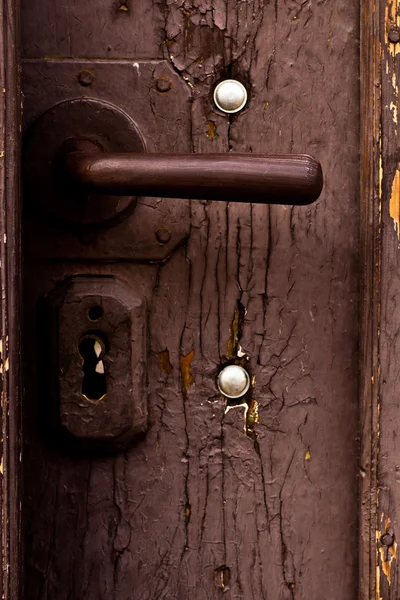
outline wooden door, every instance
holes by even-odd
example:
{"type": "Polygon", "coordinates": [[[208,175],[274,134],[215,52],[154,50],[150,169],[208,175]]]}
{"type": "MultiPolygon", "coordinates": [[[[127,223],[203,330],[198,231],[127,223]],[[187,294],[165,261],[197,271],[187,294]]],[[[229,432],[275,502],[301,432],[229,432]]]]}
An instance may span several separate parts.
{"type": "MultiPolygon", "coordinates": [[[[247,0],[154,3],[147,0],[94,0],[90,2],[22,0],[24,131],[41,156],[60,117],[51,108],[73,100],[113,105],[136,124],[150,152],[312,154],[322,162],[325,186],[320,200],[308,207],[257,205],[243,203],[139,198],[137,208],[122,220],[97,229],[70,229],[32,208],[26,211],[24,257],[24,458],[23,489],[24,599],[46,600],[121,600],[238,598],[243,599],[356,599],[360,564],[368,563],[367,553],[360,560],[359,525],[359,457],[359,322],[360,276],[359,239],[360,216],[359,173],[359,4],[345,0],[335,2],[247,0]],[[43,298],[58,297],[50,312],[61,311],[58,300],[63,284],[81,276],[88,286],[107,275],[147,305],[147,350],[141,350],[145,381],[139,399],[149,416],[141,436],[120,449],[76,448],[69,438],[60,441],[47,434],[59,408],[53,406],[54,363],[51,357],[59,351],[40,309],[43,298]],[[251,374],[251,390],[242,403],[230,402],[217,391],[216,378],[224,365],[239,363],[251,374]],[[241,81],[250,96],[244,111],[226,116],[213,105],[212,92],[218,82],[230,78],[241,81]],[[44,113],[49,115],[46,134],[33,128],[44,113]]],[[[77,321],[69,311],[67,329],[73,331],[77,321]]],[[[103,110],[105,128],[113,135],[107,110],[103,110]]],[[[75,125],[68,108],[64,123],[75,125]]]]}

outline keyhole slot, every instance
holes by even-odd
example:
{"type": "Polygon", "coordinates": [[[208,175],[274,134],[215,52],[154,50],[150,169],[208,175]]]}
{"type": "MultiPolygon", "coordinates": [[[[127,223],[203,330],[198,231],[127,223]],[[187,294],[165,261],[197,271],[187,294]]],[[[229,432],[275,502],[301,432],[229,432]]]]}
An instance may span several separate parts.
{"type": "Polygon", "coordinates": [[[105,371],[104,370],[104,364],[102,359],[106,352],[106,345],[99,335],[94,333],[90,333],[81,338],[78,346],[80,355],[82,359],[82,370],[84,375],[82,383],[81,393],[86,399],[94,401],[99,401],[105,396],[107,391],[105,371]]]}

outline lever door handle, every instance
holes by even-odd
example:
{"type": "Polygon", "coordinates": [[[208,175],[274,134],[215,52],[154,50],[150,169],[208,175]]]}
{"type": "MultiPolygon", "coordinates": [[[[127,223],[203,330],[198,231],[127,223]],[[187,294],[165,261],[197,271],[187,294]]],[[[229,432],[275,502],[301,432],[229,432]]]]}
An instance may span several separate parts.
{"type": "Polygon", "coordinates": [[[189,198],[243,202],[300,205],[306,205],[315,201],[320,195],[323,185],[323,177],[320,163],[309,155],[291,155],[273,156],[254,154],[180,154],[174,155],[135,153],[106,153],[97,151],[79,149],[79,144],[84,148],[92,144],[83,140],[73,149],[64,153],[62,169],[69,182],[90,193],[117,195],[154,196],[177,198],[189,198]]]}
{"type": "Polygon", "coordinates": [[[25,137],[24,166],[25,199],[28,213],[55,220],[73,227],[105,226],[119,221],[132,213],[136,205],[138,196],[169,198],[183,198],[271,204],[307,205],[318,199],[323,186],[323,176],[320,163],[313,157],[306,155],[277,155],[228,153],[214,154],[154,154],[146,152],[143,136],[134,122],[118,108],[100,100],[78,98],[57,104],[48,110],[31,125],[25,137]]]}

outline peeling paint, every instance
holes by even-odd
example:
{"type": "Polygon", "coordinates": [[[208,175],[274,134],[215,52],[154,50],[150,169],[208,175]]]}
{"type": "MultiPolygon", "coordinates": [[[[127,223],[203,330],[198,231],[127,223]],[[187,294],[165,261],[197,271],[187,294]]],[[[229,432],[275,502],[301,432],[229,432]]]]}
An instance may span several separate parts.
{"type": "Polygon", "coordinates": [[[396,233],[400,240],[400,176],[400,165],[398,164],[395,175],[393,179],[391,192],[390,203],[390,216],[393,220],[396,233]]]}
{"type": "Polygon", "coordinates": [[[379,550],[380,550],[382,570],[385,575],[389,585],[391,584],[391,575],[392,561],[397,558],[397,544],[395,541],[392,547],[386,548],[382,546],[379,550]]]}
{"type": "MultiPolygon", "coordinates": [[[[397,559],[397,543],[395,540],[391,546],[382,544],[382,536],[389,534],[391,526],[391,519],[388,517],[384,518],[384,512],[381,515],[381,522],[383,525],[383,531],[376,529],[376,538],[377,548],[379,548],[378,563],[377,591],[379,588],[379,580],[381,571],[384,574],[389,585],[391,584],[391,575],[392,563],[394,559],[397,559]]],[[[379,597],[377,592],[377,599],[379,597]]]]}
{"type": "Polygon", "coordinates": [[[173,368],[169,358],[169,351],[170,350],[166,349],[154,355],[159,359],[159,366],[161,371],[165,372],[168,375],[172,374],[173,368]]]}
{"type": "Polygon", "coordinates": [[[230,330],[230,335],[227,346],[227,358],[230,359],[235,358],[240,355],[238,353],[238,348],[243,349],[240,348],[238,343],[245,314],[245,310],[243,305],[239,302],[237,302],[234,313],[230,330]]]}
{"type": "Polygon", "coordinates": [[[191,372],[191,363],[193,359],[194,355],[194,349],[186,355],[180,355],[180,367],[182,383],[182,389],[185,394],[191,386],[195,382],[191,372]]]}
{"type": "Polygon", "coordinates": [[[307,462],[308,461],[311,459],[311,454],[309,449],[308,449],[305,454],[304,458],[307,462]]]}
{"type": "Polygon", "coordinates": [[[208,121],[207,122],[207,129],[206,136],[210,138],[214,139],[218,137],[216,123],[210,120],[208,121]]]}
{"type": "Polygon", "coordinates": [[[259,406],[258,402],[253,398],[248,405],[248,411],[246,417],[246,425],[247,433],[253,433],[254,428],[259,422],[259,406]]]}
{"type": "Polygon", "coordinates": [[[385,41],[389,52],[392,57],[395,57],[400,51],[400,45],[396,43],[397,44],[392,44],[389,40],[389,31],[392,26],[400,27],[400,15],[398,15],[398,9],[397,2],[393,1],[386,5],[385,12],[385,41]]]}

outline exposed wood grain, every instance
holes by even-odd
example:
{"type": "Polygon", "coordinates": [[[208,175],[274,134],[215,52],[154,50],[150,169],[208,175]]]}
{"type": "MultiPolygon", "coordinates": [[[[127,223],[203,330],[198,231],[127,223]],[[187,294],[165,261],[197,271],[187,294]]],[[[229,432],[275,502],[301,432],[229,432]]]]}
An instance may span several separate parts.
{"type": "Polygon", "coordinates": [[[366,600],[375,597],[379,598],[379,571],[377,579],[377,568],[379,536],[377,541],[377,474],[379,431],[380,362],[379,351],[380,309],[381,243],[381,165],[380,161],[382,137],[381,126],[381,81],[380,22],[381,16],[379,4],[374,0],[366,0],[361,3],[361,94],[360,103],[361,125],[361,176],[360,211],[361,254],[360,335],[360,437],[361,444],[360,467],[360,598],[366,600]]]}
{"type": "MultiPolygon", "coordinates": [[[[312,207],[278,207],[192,202],[190,238],[162,265],[29,262],[26,280],[27,374],[30,384],[25,414],[27,448],[25,467],[26,599],[114,598],[118,600],[214,598],[223,591],[226,598],[293,600],[324,597],[354,600],[357,587],[358,443],[358,214],[358,6],[343,0],[330,3],[211,2],[151,4],[143,0],[134,7],[147,18],[130,22],[132,40],[137,29],[141,42],[139,56],[168,59],[193,96],[190,148],[197,152],[305,152],[317,155],[326,173],[322,200],[312,207]],[[35,340],[41,333],[35,318],[35,301],[64,275],[112,272],[149,299],[150,352],[148,374],[150,427],[145,439],[121,456],[91,458],[57,454],[44,441],[39,425],[42,405],[36,382],[35,340]],[[242,361],[254,376],[249,404],[228,408],[215,389],[217,370],[228,360],[242,361]],[[214,110],[210,101],[212,84],[227,75],[241,79],[250,90],[250,102],[244,113],[228,118],[214,110]]],[[[127,40],[117,21],[105,26],[104,41],[73,25],[67,50],[54,41],[65,26],[65,14],[75,24],[89,5],[94,32],[111,3],[101,0],[86,5],[68,0],[61,5],[45,0],[31,0],[25,27],[27,55],[88,56],[105,57],[108,42],[119,59],[132,55],[124,41],[117,52],[117,39],[127,40]],[[36,21],[35,15],[53,14],[50,33],[36,21]]]]}
{"type": "Polygon", "coordinates": [[[1,288],[0,311],[0,388],[1,400],[0,419],[1,425],[0,458],[0,474],[1,536],[0,540],[1,558],[0,589],[2,598],[9,600],[18,598],[21,584],[20,559],[20,455],[21,448],[20,429],[20,314],[21,288],[20,241],[21,225],[19,187],[20,88],[19,83],[19,3],[13,0],[7,0],[0,3],[0,266],[0,282],[1,288]]]}
{"type": "Polygon", "coordinates": [[[376,35],[376,45],[380,60],[377,84],[381,86],[381,95],[377,97],[377,107],[380,129],[375,139],[379,141],[379,151],[374,162],[374,170],[380,169],[378,194],[381,219],[381,238],[380,259],[378,263],[379,275],[375,288],[379,305],[379,329],[377,338],[380,376],[377,381],[379,406],[378,418],[379,434],[379,451],[377,467],[378,492],[377,497],[376,542],[377,564],[377,597],[384,600],[399,598],[399,565],[397,551],[400,511],[399,478],[400,466],[398,458],[400,448],[397,439],[397,429],[400,416],[398,398],[399,368],[398,370],[400,348],[398,339],[399,315],[397,300],[400,288],[400,277],[399,212],[400,200],[398,184],[399,156],[397,139],[399,99],[398,82],[400,45],[395,42],[400,20],[400,4],[395,0],[391,1],[381,0],[375,8],[379,26],[376,35]],[[388,535],[393,543],[387,544],[388,535]]]}

